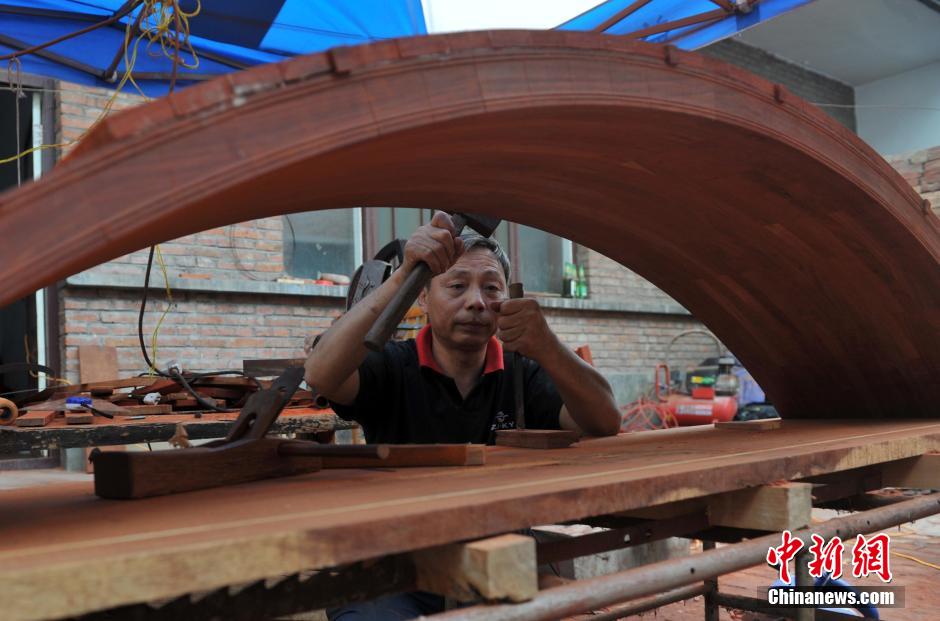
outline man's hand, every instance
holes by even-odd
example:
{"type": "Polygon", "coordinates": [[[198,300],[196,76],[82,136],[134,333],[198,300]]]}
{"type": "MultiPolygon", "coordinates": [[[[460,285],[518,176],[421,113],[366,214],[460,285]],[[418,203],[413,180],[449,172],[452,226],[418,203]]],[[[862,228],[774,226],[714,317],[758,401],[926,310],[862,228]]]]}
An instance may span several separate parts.
{"type": "Polygon", "coordinates": [[[464,252],[463,240],[456,236],[456,230],[450,216],[444,212],[437,211],[429,223],[419,227],[409,239],[404,248],[404,259],[401,267],[406,274],[420,262],[424,262],[430,267],[432,274],[437,275],[447,271],[464,252]]]}
{"type": "Polygon", "coordinates": [[[542,364],[547,354],[558,348],[559,344],[555,335],[550,329],[537,301],[530,298],[514,298],[491,303],[491,308],[497,315],[497,335],[506,350],[518,352],[525,356],[542,364]]]}

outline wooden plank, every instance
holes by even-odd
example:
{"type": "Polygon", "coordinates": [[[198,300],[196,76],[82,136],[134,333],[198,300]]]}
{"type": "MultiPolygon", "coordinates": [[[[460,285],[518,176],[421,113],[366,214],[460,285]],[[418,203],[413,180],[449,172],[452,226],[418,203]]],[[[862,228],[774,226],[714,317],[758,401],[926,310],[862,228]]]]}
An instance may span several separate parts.
{"type": "Polygon", "coordinates": [[[305,358],[295,358],[291,359],[269,359],[243,360],[243,371],[247,374],[254,377],[272,377],[281,375],[286,368],[303,366],[305,362],[305,358]]]}
{"type": "Polygon", "coordinates": [[[940,453],[929,453],[922,456],[890,463],[882,466],[882,484],[887,487],[917,488],[926,489],[940,489],[940,453]]]}
{"type": "Polygon", "coordinates": [[[765,431],[779,429],[782,424],[781,418],[773,418],[771,419],[763,419],[747,421],[716,421],[713,426],[719,429],[732,430],[755,431],[765,431]]]}
{"type": "Polygon", "coordinates": [[[385,459],[379,461],[348,457],[323,457],[323,468],[389,468],[451,466],[469,466],[484,465],[486,453],[485,445],[464,444],[430,445],[388,445],[390,455],[385,459]]]}
{"type": "Polygon", "coordinates": [[[779,484],[767,485],[727,493],[708,499],[707,508],[710,525],[770,531],[792,530],[804,527],[810,523],[812,506],[812,484],[806,483],[787,482],[779,484]]]}
{"type": "Polygon", "coordinates": [[[93,412],[65,411],[65,420],[68,425],[79,425],[92,424],[94,421],[94,416],[93,412]]]}
{"type": "Polygon", "coordinates": [[[386,555],[497,535],[539,524],[576,520],[787,480],[854,469],[940,450],[940,424],[917,421],[792,421],[775,433],[754,434],[745,445],[710,426],[671,429],[580,441],[577,446],[555,451],[528,451],[488,446],[487,465],[475,468],[399,469],[372,471],[338,469],[170,496],[123,502],[95,500],[89,483],[54,484],[32,489],[0,490],[0,580],[5,586],[4,612],[11,621],[26,618],[25,611],[34,617],[59,618],[110,607],[164,598],[282,574],[341,565],[386,555]],[[82,529],[61,528],[63,514],[82,529]]]}
{"type": "Polygon", "coordinates": [[[115,414],[121,416],[142,415],[154,415],[169,414],[173,412],[173,406],[169,404],[157,404],[155,405],[131,405],[123,406],[124,412],[115,414]]]}
{"type": "Polygon", "coordinates": [[[41,427],[45,426],[54,419],[57,413],[55,410],[31,410],[17,419],[14,424],[18,427],[41,427]]]}
{"type": "Polygon", "coordinates": [[[578,441],[580,436],[577,432],[568,430],[513,429],[512,429],[510,430],[500,430],[496,432],[496,444],[500,446],[508,446],[520,448],[541,449],[548,449],[565,448],[578,441]]]}
{"type": "Polygon", "coordinates": [[[277,448],[288,440],[265,438],[258,440],[243,440],[219,446],[208,445],[180,450],[166,450],[146,452],[101,451],[91,457],[95,467],[95,494],[103,498],[119,499],[142,498],[203,489],[255,480],[318,471],[321,464],[320,458],[305,456],[280,456],[277,448]]]}
{"type": "Polygon", "coordinates": [[[79,345],[79,367],[80,379],[82,383],[103,382],[117,378],[118,374],[117,351],[115,346],[79,345]]]}
{"type": "Polygon", "coordinates": [[[430,548],[412,554],[415,563],[417,578],[417,587],[421,590],[437,593],[462,602],[469,602],[481,598],[491,601],[508,599],[515,602],[528,601],[538,592],[536,556],[536,543],[534,538],[513,534],[500,536],[468,543],[452,544],[430,548]]]}

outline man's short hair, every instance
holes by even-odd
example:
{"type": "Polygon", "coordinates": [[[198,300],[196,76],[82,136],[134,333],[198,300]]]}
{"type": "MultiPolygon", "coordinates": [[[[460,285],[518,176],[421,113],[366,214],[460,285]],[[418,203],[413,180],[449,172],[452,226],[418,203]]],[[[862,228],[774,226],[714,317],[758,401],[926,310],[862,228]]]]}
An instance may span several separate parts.
{"type": "Polygon", "coordinates": [[[502,268],[507,284],[510,280],[510,262],[506,254],[499,243],[494,239],[490,237],[484,237],[476,233],[465,233],[460,236],[464,243],[465,253],[478,248],[482,248],[490,251],[496,258],[502,268]]]}

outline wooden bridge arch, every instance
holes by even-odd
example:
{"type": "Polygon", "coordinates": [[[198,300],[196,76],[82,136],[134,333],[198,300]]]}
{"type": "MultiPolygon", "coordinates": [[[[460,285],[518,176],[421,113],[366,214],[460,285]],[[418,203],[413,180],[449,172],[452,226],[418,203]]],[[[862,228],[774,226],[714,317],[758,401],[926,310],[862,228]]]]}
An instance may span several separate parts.
{"type": "Polygon", "coordinates": [[[940,221],[901,176],[850,131],[779,86],[700,55],[588,33],[498,31],[402,39],[316,54],[227,76],[108,118],[46,178],[0,197],[0,305],[65,276],[145,246],[217,226],[280,213],[351,206],[402,206],[486,212],[562,235],[617,260],[654,282],[702,320],[740,357],[786,417],[935,417],[940,415],[940,221]]]}

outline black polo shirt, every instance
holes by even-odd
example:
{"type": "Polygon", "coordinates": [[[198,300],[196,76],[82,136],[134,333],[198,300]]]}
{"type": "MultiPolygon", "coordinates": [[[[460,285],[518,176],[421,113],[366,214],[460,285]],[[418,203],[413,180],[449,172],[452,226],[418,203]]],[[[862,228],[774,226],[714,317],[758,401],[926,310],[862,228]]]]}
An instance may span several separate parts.
{"type": "MultiPolygon", "coordinates": [[[[429,325],[420,331],[416,339],[387,344],[382,352],[370,352],[359,368],[360,388],[354,403],[348,406],[333,403],[333,410],[344,419],[356,421],[362,426],[368,443],[493,443],[496,430],[515,428],[514,399],[511,370],[514,358],[511,352],[504,352],[498,340],[491,338],[488,347],[481,379],[463,400],[453,379],[445,375],[433,357],[429,325]]],[[[526,427],[534,429],[559,429],[559,413],[563,402],[547,373],[533,360],[523,357],[526,427]]]]}

